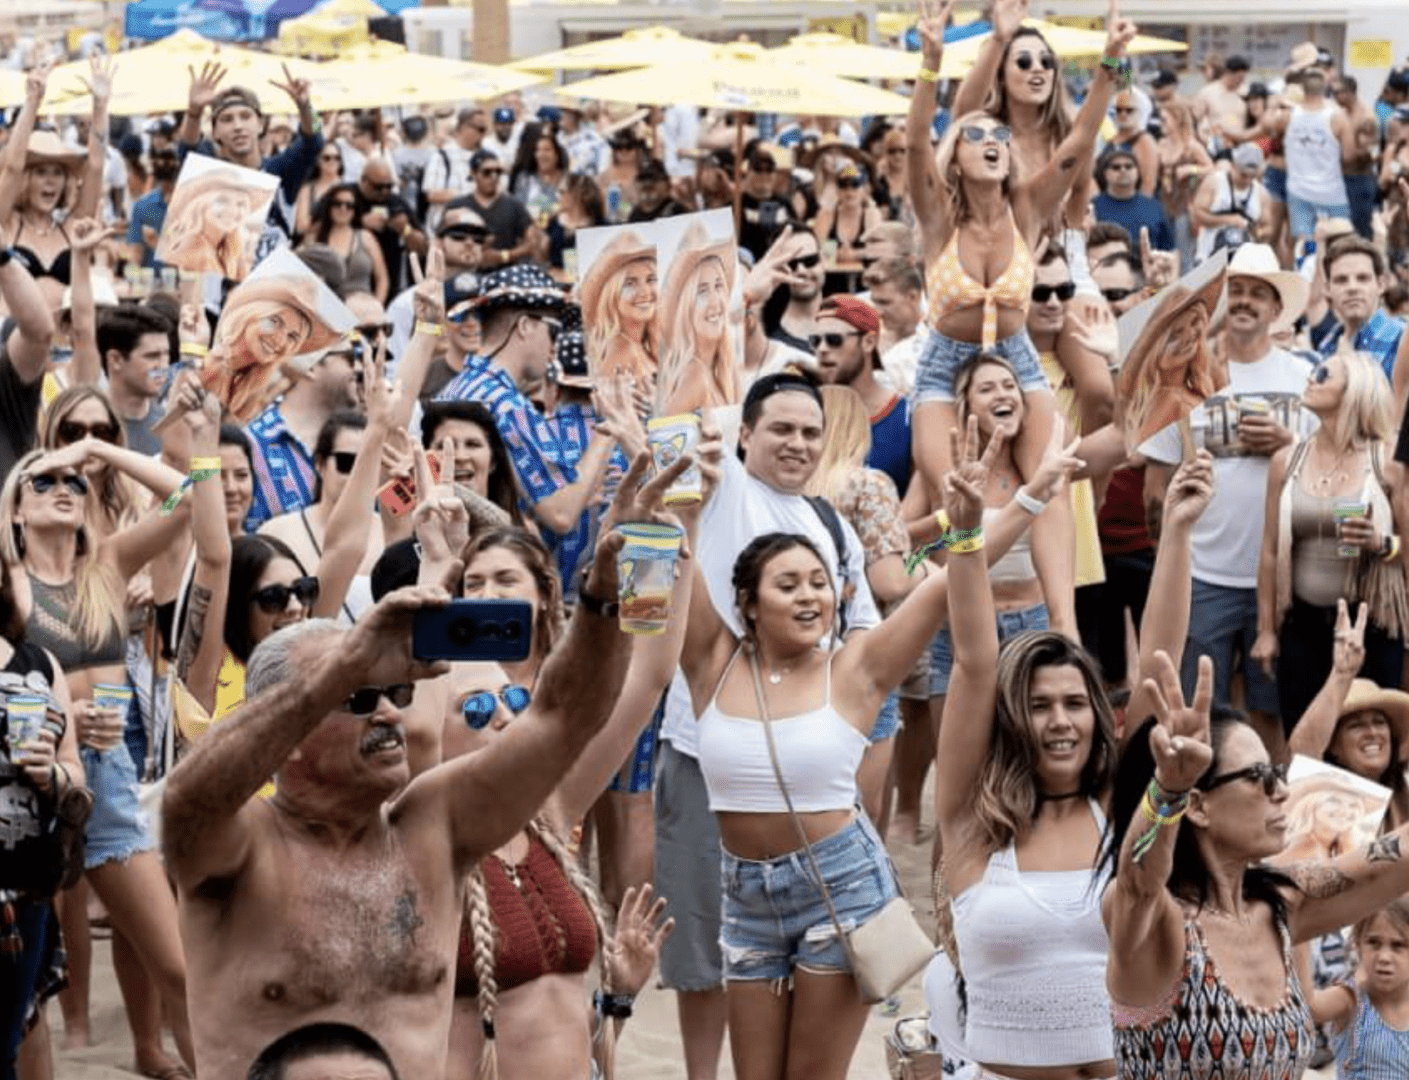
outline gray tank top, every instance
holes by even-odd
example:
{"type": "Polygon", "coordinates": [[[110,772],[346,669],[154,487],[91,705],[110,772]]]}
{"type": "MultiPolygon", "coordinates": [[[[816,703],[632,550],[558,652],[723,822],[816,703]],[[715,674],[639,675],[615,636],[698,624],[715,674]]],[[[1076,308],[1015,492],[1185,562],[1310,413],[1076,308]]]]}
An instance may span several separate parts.
{"type": "Polygon", "coordinates": [[[1347,560],[1339,555],[1334,509],[1338,502],[1344,501],[1345,496],[1319,497],[1306,493],[1294,477],[1288,480],[1291,486],[1292,572],[1292,591],[1295,598],[1314,606],[1333,607],[1345,593],[1347,560]]]}
{"type": "Polygon", "coordinates": [[[92,649],[80,639],[76,626],[77,586],[75,581],[61,586],[49,585],[31,576],[30,581],[34,603],[26,627],[26,640],[52,653],[66,674],[101,666],[125,664],[125,629],[115,621],[108,629],[100,643],[92,649]]]}

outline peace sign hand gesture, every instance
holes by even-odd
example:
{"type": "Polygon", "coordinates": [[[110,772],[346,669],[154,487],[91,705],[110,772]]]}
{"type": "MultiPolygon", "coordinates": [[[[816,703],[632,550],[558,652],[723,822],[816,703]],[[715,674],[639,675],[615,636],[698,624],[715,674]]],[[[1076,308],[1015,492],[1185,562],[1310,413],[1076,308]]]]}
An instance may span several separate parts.
{"type": "Polygon", "coordinates": [[[1182,793],[1191,789],[1209,768],[1213,755],[1210,733],[1210,708],[1212,696],[1213,664],[1209,656],[1201,656],[1198,665],[1198,677],[1192,704],[1185,704],[1178,671],[1167,652],[1160,650],[1155,653],[1153,677],[1145,679],[1145,687],[1158,722],[1150,731],[1150,748],[1155,761],[1155,778],[1160,788],[1169,793],[1182,793]]]}
{"type": "Polygon", "coordinates": [[[1337,601],[1337,615],[1334,633],[1333,658],[1333,671],[1337,674],[1353,677],[1359,674],[1365,658],[1364,636],[1368,619],[1368,606],[1362,601],[1358,606],[1356,616],[1352,623],[1346,601],[1342,598],[1337,601]]]}
{"type": "Polygon", "coordinates": [[[952,528],[961,532],[981,527],[984,505],[984,491],[990,470],[1006,437],[1002,430],[994,431],[981,457],[978,450],[979,442],[978,422],[976,417],[970,416],[962,445],[958,428],[951,429],[951,454],[956,466],[945,475],[943,496],[945,508],[952,528]]]}
{"type": "Polygon", "coordinates": [[[269,80],[270,84],[286,93],[293,101],[301,114],[306,111],[311,109],[310,84],[309,80],[295,77],[288,69],[287,64],[283,64],[282,68],[286,81],[269,80]]]}
{"type": "Polygon", "coordinates": [[[919,0],[919,17],[917,28],[921,41],[923,64],[932,70],[937,70],[943,51],[944,31],[949,21],[955,0],[919,0]]]}
{"type": "Polygon", "coordinates": [[[27,103],[37,108],[44,98],[47,88],[47,81],[55,66],[53,61],[35,65],[26,75],[26,99],[27,103]]]}

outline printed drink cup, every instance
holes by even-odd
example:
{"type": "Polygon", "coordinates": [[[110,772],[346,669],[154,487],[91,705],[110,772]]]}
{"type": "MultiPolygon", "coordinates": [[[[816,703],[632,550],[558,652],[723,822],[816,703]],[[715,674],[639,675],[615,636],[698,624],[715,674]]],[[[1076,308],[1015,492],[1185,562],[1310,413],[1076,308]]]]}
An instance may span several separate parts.
{"type": "MultiPolygon", "coordinates": [[[[97,708],[114,710],[125,720],[128,713],[133,692],[129,686],[113,684],[98,684],[93,687],[92,700],[97,708]]],[[[105,750],[115,746],[122,740],[119,734],[110,744],[95,748],[105,750]]]]}
{"type": "MultiPolygon", "coordinates": [[[[681,457],[694,452],[701,438],[701,418],[692,412],[673,416],[652,418],[647,423],[648,444],[655,470],[659,473],[667,469],[681,457]]],[[[703,497],[703,478],[698,462],[688,468],[667,490],[663,499],[665,505],[686,505],[700,502],[703,497]]]]}
{"type": "Polygon", "coordinates": [[[38,741],[45,726],[48,703],[43,696],[10,696],[4,701],[7,716],[9,749],[12,756],[18,750],[38,741]]]}
{"type": "MultiPolygon", "coordinates": [[[[1333,507],[1337,538],[1343,538],[1343,523],[1350,519],[1363,519],[1369,516],[1369,505],[1361,498],[1343,498],[1336,501],[1333,507]]],[[[1342,542],[1337,549],[1338,556],[1345,559],[1357,558],[1363,552],[1359,546],[1342,542]]]]}
{"type": "Polygon", "coordinates": [[[664,632],[670,614],[676,563],[684,531],[673,525],[646,523],[627,523],[617,527],[626,541],[618,557],[619,593],[619,624],[623,632],[639,635],[656,635],[664,632]]]}

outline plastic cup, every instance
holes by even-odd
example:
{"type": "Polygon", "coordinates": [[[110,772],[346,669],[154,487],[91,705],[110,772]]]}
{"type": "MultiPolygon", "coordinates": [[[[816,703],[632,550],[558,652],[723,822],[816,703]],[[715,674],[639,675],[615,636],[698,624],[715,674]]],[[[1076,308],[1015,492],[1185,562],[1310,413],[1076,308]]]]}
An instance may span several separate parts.
{"type": "MultiPolygon", "coordinates": [[[[653,418],[647,421],[647,440],[655,470],[659,473],[669,468],[683,455],[693,453],[698,445],[701,435],[701,418],[692,412],[673,416],[653,418]]],[[[703,481],[701,471],[697,463],[688,468],[667,490],[663,498],[664,505],[682,505],[698,503],[703,499],[703,481]]]]}
{"type": "MultiPolygon", "coordinates": [[[[133,693],[129,686],[113,684],[98,684],[93,687],[92,699],[96,708],[116,710],[125,722],[133,693]]],[[[95,747],[99,749],[110,749],[121,741],[121,734],[109,746],[95,747]]]]}
{"type": "Polygon", "coordinates": [[[4,703],[7,717],[9,748],[12,755],[17,750],[37,742],[45,726],[48,704],[45,698],[37,696],[9,696],[4,703]]]}
{"type": "Polygon", "coordinates": [[[675,567],[684,531],[677,526],[651,523],[627,523],[617,527],[626,541],[618,557],[619,593],[619,625],[623,632],[638,635],[657,635],[664,632],[669,617],[675,580],[675,567]]]}
{"type": "Polygon", "coordinates": [[[175,267],[162,267],[160,271],[161,288],[163,291],[173,293],[178,291],[180,282],[179,269],[175,267]]]}
{"type": "MultiPolygon", "coordinates": [[[[1337,499],[1333,506],[1333,514],[1336,524],[1336,532],[1338,539],[1343,536],[1343,523],[1349,519],[1363,519],[1369,516],[1369,504],[1358,498],[1337,499]]],[[[1339,558],[1350,559],[1358,557],[1363,551],[1359,546],[1341,543],[1336,550],[1339,558]]]]}

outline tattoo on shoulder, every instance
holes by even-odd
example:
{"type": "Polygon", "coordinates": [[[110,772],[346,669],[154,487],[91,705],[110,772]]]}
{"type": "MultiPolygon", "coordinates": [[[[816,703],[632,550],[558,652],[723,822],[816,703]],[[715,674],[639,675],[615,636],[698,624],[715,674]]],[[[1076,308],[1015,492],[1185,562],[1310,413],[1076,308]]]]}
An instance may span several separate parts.
{"type": "Polygon", "coordinates": [[[1353,886],[1352,879],[1336,867],[1320,864],[1300,864],[1286,868],[1286,872],[1291,878],[1299,890],[1309,899],[1327,899],[1342,894],[1353,886]]]}
{"type": "Polygon", "coordinates": [[[1369,862],[1390,861],[1398,861],[1401,856],[1401,839],[1395,832],[1377,838],[1369,843],[1366,854],[1369,862]]]}

